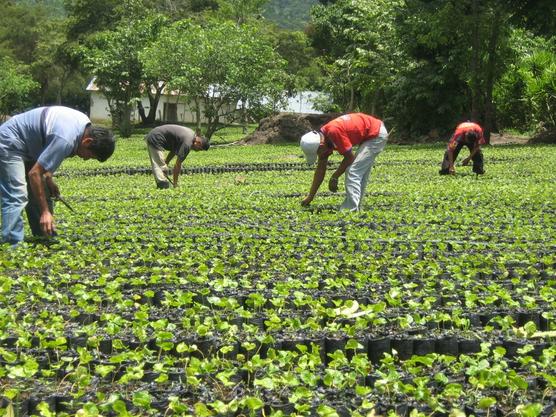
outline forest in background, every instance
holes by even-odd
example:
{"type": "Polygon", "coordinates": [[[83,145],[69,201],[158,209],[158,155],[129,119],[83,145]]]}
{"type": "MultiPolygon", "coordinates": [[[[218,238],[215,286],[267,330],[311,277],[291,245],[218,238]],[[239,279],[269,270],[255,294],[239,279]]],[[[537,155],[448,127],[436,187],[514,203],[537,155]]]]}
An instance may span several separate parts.
{"type": "Polygon", "coordinates": [[[319,0],[269,0],[267,4],[264,8],[263,16],[273,23],[282,28],[293,30],[303,30],[309,21],[310,19],[310,10],[312,6],[317,4],[319,0]]]}
{"type": "MultiPolygon", "coordinates": [[[[310,10],[312,6],[318,3],[318,0],[269,0],[262,9],[262,15],[271,22],[281,28],[292,30],[303,30],[310,19],[310,10]]],[[[34,0],[17,0],[15,3],[26,6],[36,6],[41,4],[49,10],[52,15],[65,16],[64,0],[44,0],[40,1],[34,0]]]]}
{"type": "MultiPolygon", "coordinates": [[[[204,97],[207,85],[219,85],[230,101],[248,99],[252,107],[230,117],[213,117],[215,129],[227,120],[256,120],[273,112],[274,106],[286,94],[305,89],[327,92],[331,100],[319,104],[323,111],[362,111],[379,115],[401,136],[425,135],[432,131],[446,132],[463,119],[474,119],[485,125],[487,132],[508,128],[531,133],[554,130],[556,125],[556,77],[555,4],[548,0],[477,1],[421,0],[329,0],[299,2],[279,0],[127,0],[122,2],[113,0],[45,0],[0,0],[3,11],[0,32],[0,114],[9,115],[37,105],[62,104],[88,111],[88,96],[84,88],[94,75],[101,90],[108,94],[115,127],[129,129],[126,116],[145,85],[155,85],[161,80],[165,85],[189,89],[194,100],[211,104],[213,113],[221,110],[213,106],[214,97],[204,97]],[[169,55],[180,48],[194,55],[195,72],[164,68],[169,55]],[[200,50],[192,46],[191,28],[195,28],[207,49],[200,50]],[[220,50],[211,47],[219,36],[224,44],[220,50]],[[154,44],[168,55],[154,56],[154,44]],[[176,37],[167,33],[170,26],[177,30],[176,37]]],[[[152,115],[144,114],[143,124],[154,123],[152,115]]],[[[151,102],[156,105],[156,91],[151,102]]]]}

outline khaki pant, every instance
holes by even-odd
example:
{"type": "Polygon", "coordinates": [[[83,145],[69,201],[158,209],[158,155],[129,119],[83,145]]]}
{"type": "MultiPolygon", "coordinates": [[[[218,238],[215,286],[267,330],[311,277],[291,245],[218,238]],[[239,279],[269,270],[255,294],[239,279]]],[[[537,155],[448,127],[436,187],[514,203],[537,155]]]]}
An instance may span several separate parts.
{"type": "Polygon", "coordinates": [[[388,133],[383,123],[378,137],[363,142],[359,145],[354,162],[347,169],[345,175],[345,182],[346,196],[340,208],[342,210],[357,211],[361,209],[365,191],[376,156],[384,149],[388,139],[388,133]]]}
{"type": "Polygon", "coordinates": [[[158,188],[167,188],[169,185],[169,181],[167,177],[168,167],[165,162],[165,156],[163,151],[157,149],[151,145],[146,141],[151,163],[152,171],[156,181],[158,188]]]}

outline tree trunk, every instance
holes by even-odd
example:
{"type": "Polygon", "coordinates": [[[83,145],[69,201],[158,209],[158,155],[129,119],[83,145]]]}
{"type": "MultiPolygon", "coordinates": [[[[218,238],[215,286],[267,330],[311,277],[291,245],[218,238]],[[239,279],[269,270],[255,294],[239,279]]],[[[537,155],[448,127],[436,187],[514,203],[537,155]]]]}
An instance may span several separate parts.
{"type": "Polygon", "coordinates": [[[132,133],[131,116],[131,107],[128,103],[120,104],[120,135],[125,138],[130,137],[132,133]]]}
{"type": "Polygon", "coordinates": [[[480,15],[478,9],[477,0],[472,0],[472,20],[471,24],[472,28],[472,42],[471,73],[470,87],[471,93],[471,110],[470,115],[472,120],[477,121],[479,120],[480,110],[480,60],[480,56],[481,42],[479,30],[480,15]]]}
{"type": "Polygon", "coordinates": [[[201,129],[201,124],[202,126],[201,119],[201,110],[198,98],[194,100],[195,104],[195,110],[196,124],[196,128],[199,132],[201,129]]]}
{"type": "Polygon", "coordinates": [[[485,139],[487,143],[490,143],[490,134],[496,127],[494,124],[494,107],[492,99],[494,84],[494,79],[496,67],[496,53],[499,37],[502,11],[498,6],[494,12],[488,46],[488,59],[486,71],[485,94],[484,132],[485,139]]]}
{"type": "Polygon", "coordinates": [[[141,119],[142,124],[145,125],[147,124],[147,117],[141,100],[138,100],[137,103],[138,112],[141,119]]]}
{"type": "Polygon", "coordinates": [[[242,133],[245,134],[247,133],[247,125],[246,106],[245,108],[246,101],[245,99],[241,99],[242,103],[240,111],[241,113],[241,117],[242,133]]]}
{"type": "Polygon", "coordinates": [[[349,90],[350,95],[349,100],[348,109],[347,107],[347,112],[352,112],[355,106],[355,90],[352,84],[352,80],[350,68],[348,68],[348,72],[347,76],[348,80],[349,90]]]}
{"type": "Polygon", "coordinates": [[[65,88],[67,82],[72,72],[71,69],[67,69],[62,71],[62,74],[60,78],[59,85],[57,92],[56,104],[58,105],[62,105],[62,102],[63,92],[65,88]]]}
{"type": "Polygon", "coordinates": [[[155,95],[152,94],[149,86],[148,94],[150,106],[148,115],[147,116],[145,122],[150,125],[154,124],[156,118],[156,114],[160,98],[163,90],[165,86],[165,83],[155,84],[155,95]]]}
{"type": "Polygon", "coordinates": [[[46,104],[46,96],[48,89],[49,84],[48,79],[45,79],[40,82],[40,86],[41,106],[45,106],[46,104]]]}

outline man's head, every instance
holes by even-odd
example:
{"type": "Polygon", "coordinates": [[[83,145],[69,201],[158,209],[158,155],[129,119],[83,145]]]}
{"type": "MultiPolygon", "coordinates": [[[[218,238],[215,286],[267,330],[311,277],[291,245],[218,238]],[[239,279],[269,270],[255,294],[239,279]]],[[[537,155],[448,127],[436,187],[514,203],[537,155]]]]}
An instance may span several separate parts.
{"type": "Polygon", "coordinates": [[[113,153],[115,149],[115,139],[113,133],[109,129],[98,127],[89,126],[86,130],[76,152],[78,156],[85,160],[92,159],[96,159],[101,162],[106,161],[113,153]]]}
{"type": "Polygon", "coordinates": [[[205,137],[200,135],[201,134],[196,134],[192,147],[192,149],[196,151],[205,150],[205,151],[209,149],[210,145],[210,144],[209,140],[205,137]]]}
{"type": "Polygon", "coordinates": [[[322,143],[322,139],[320,133],[316,131],[312,131],[307,133],[302,136],[300,142],[300,146],[305,156],[307,162],[310,166],[317,160],[318,154],[318,150],[322,143]]]}
{"type": "Polygon", "coordinates": [[[477,132],[473,131],[467,131],[465,135],[465,136],[467,143],[473,143],[477,141],[478,140],[478,136],[477,132]]]}

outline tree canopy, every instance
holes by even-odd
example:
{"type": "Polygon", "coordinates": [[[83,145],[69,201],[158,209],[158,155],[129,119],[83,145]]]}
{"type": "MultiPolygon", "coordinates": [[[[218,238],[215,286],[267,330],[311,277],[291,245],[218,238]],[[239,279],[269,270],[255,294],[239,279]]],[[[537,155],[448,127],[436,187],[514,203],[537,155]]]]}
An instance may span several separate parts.
{"type": "Polygon", "coordinates": [[[29,103],[28,96],[32,91],[38,88],[38,84],[32,78],[30,74],[29,67],[23,64],[19,64],[9,57],[0,58],[0,120],[15,111],[20,111],[26,107],[29,103]]]}
{"type": "Polygon", "coordinates": [[[272,103],[283,96],[286,84],[285,62],[273,51],[271,42],[256,27],[247,25],[237,25],[232,22],[224,22],[212,21],[205,25],[200,25],[190,20],[178,21],[164,30],[158,40],[145,50],[142,57],[147,73],[166,82],[169,89],[177,89],[193,106],[200,128],[201,114],[207,122],[205,134],[209,137],[226,123],[237,122],[247,117],[251,117],[268,102],[272,103]],[[241,111],[235,107],[238,102],[250,104],[241,111]]]}

